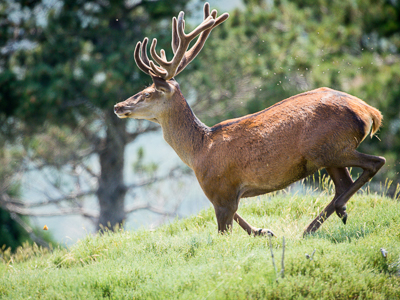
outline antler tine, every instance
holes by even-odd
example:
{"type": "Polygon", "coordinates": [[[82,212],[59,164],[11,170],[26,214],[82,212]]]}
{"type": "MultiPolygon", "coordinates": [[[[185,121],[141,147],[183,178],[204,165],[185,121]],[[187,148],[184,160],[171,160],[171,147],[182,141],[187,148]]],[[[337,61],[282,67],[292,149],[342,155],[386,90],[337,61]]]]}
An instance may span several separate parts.
{"type": "Polygon", "coordinates": [[[150,63],[151,71],[156,75],[160,77],[165,79],[166,78],[168,74],[167,70],[166,70],[155,65],[153,61],[151,60],[148,62],[150,63]]]}
{"type": "MultiPolygon", "coordinates": [[[[155,62],[156,62],[167,72],[167,76],[161,76],[166,80],[170,79],[174,77],[177,69],[181,62],[182,58],[183,58],[191,40],[193,40],[197,35],[213,26],[215,22],[211,15],[206,19],[196,28],[188,34],[184,34],[184,12],[180,12],[178,18],[177,30],[176,31],[179,38],[179,44],[174,55],[173,59],[169,62],[161,57],[157,54],[155,48],[156,48],[157,40],[153,39],[150,49],[150,53],[155,62]]],[[[155,72],[158,72],[154,69],[155,65],[150,63],[150,65],[155,72]]],[[[174,46],[176,43],[176,38],[174,43],[173,41],[174,46]]]]}
{"type": "MultiPolygon", "coordinates": [[[[201,50],[204,45],[204,44],[213,28],[214,28],[223,22],[229,17],[229,16],[228,12],[223,14],[217,18],[216,19],[217,13],[215,9],[211,12],[211,16],[215,19],[216,18],[214,25],[210,28],[202,32],[196,42],[191,48],[191,49],[186,52],[184,57],[181,62],[176,72],[175,76],[179,74],[197,55],[201,50]]],[[[209,4],[205,2],[204,9],[204,19],[208,18],[210,14],[209,8],[209,4]]]]}
{"type": "Polygon", "coordinates": [[[210,14],[210,6],[208,2],[207,1],[204,5],[203,11],[204,15],[204,19],[206,19],[210,14]]]}
{"type": "MultiPolygon", "coordinates": [[[[173,51],[174,55],[179,45],[179,39],[177,29],[177,19],[174,17],[173,16],[172,23],[172,39],[171,43],[173,51]]],[[[208,2],[207,1],[204,5],[204,20],[206,20],[210,15],[210,6],[208,2]]],[[[217,12],[216,10],[213,10],[212,15],[215,20],[217,12]]]]}
{"type": "Polygon", "coordinates": [[[161,67],[161,68],[156,66],[152,61],[150,61],[150,65],[157,75],[165,79],[165,80],[169,79],[173,77],[173,74],[170,78],[170,73],[169,71],[171,63],[166,60],[166,56],[161,53],[161,57],[157,54],[155,49],[157,44],[157,39],[154,38],[151,45],[150,49],[150,53],[152,57],[161,67]]]}
{"type": "MultiPolygon", "coordinates": [[[[138,42],[136,45],[134,54],[134,58],[137,65],[143,72],[149,75],[154,76],[158,76],[163,78],[167,75],[167,71],[157,66],[151,61],[148,58],[146,51],[148,40],[147,36],[143,41],[144,42],[138,42]]],[[[165,58],[165,51],[162,50],[162,52],[164,56],[165,58]]]]}
{"type": "Polygon", "coordinates": [[[178,34],[181,41],[183,40],[181,39],[185,40],[185,44],[189,44],[189,42],[202,32],[210,28],[214,25],[215,21],[212,17],[213,16],[208,16],[198,27],[194,29],[191,33],[187,34],[184,33],[185,22],[183,18],[184,16],[184,12],[180,12],[179,16],[178,17],[178,34]]]}
{"type": "Polygon", "coordinates": [[[147,65],[148,67],[149,65],[149,60],[147,54],[147,49],[148,39],[149,38],[145,37],[142,44],[141,49],[141,56],[143,63],[147,65]]]}
{"type": "Polygon", "coordinates": [[[166,60],[166,55],[164,49],[162,49],[160,50],[161,58],[165,60],[166,60]]]}
{"type": "Polygon", "coordinates": [[[140,51],[142,47],[142,43],[139,41],[136,45],[134,53],[134,58],[136,63],[139,68],[140,69],[145,73],[149,75],[150,75],[149,70],[150,72],[150,67],[143,62],[140,56],[140,51]]]}
{"type": "Polygon", "coordinates": [[[210,14],[210,7],[207,2],[204,6],[204,19],[202,23],[195,28],[192,32],[185,34],[184,30],[185,26],[184,16],[184,12],[180,12],[177,20],[174,16],[172,20],[172,41],[171,43],[174,56],[171,61],[167,61],[164,49],[160,51],[161,57],[156,52],[157,39],[153,39],[150,49],[151,58],[160,66],[155,65],[154,62],[147,57],[147,47],[148,39],[144,38],[143,43],[138,43],[135,49],[135,60],[139,68],[144,72],[153,76],[158,76],[166,80],[171,79],[183,70],[197,55],[201,50],[206,40],[212,29],[226,20],[230,16],[226,12],[217,18],[217,11],[213,10],[210,14]],[[189,51],[187,50],[191,41],[199,35],[200,34],[199,38],[189,51]]]}
{"type": "Polygon", "coordinates": [[[172,20],[172,39],[171,43],[173,51],[174,55],[175,54],[178,48],[179,44],[179,39],[177,29],[177,20],[174,16],[172,20]]]}

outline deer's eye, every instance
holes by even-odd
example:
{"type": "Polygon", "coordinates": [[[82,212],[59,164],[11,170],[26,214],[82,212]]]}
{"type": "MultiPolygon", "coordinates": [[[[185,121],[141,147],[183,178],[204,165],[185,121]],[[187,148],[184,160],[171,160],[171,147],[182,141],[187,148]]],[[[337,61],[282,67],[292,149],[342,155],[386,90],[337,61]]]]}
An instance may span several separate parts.
{"type": "Polygon", "coordinates": [[[144,96],[147,98],[149,98],[151,94],[149,93],[144,93],[144,96]]]}

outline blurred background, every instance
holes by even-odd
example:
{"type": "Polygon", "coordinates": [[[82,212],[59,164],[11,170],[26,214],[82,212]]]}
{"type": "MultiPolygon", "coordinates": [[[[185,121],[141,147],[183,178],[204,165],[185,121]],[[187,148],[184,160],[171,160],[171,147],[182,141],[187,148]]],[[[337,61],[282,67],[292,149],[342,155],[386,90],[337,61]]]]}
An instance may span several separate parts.
{"type": "MultiPolygon", "coordinates": [[[[132,57],[136,43],[146,37],[158,39],[158,49],[164,48],[171,59],[171,18],[184,9],[188,29],[201,23],[203,2],[195,0],[102,0],[90,1],[68,0],[28,0],[18,1],[2,0],[0,7],[0,246],[15,248],[26,240],[46,247],[49,241],[68,244],[105,226],[112,228],[123,221],[125,229],[132,230],[142,227],[152,228],[172,219],[188,216],[211,205],[202,192],[191,170],[184,165],[163,139],[159,126],[146,121],[119,119],[113,114],[113,106],[151,84],[151,78],[138,69],[132,57]],[[46,224],[48,231],[41,230],[46,224]]],[[[210,1],[211,9],[230,13],[230,18],[212,32],[202,51],[177,79],[185,96],[198,117],[209,126],[226,119],[256,112],[290,96],[322,86],[326,86],[353,94],[380,110],[384,116],[383,126],[375,138],[368,138],[361,144],[360,151],[386,157],[387,163],[371,182],[372,191],[384,185],[390,198],[398,192],[400,155],[400,0],[222,0],[210,1]]]]}

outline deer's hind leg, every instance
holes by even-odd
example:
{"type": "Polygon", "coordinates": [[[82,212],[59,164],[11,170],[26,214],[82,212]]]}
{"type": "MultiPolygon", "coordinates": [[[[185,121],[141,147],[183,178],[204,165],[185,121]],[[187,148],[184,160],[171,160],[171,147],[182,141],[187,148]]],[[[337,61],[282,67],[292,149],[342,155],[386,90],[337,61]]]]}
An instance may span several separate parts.
{"type": "MultiPolygon", "coordinates": [[[[305,234],[311,233],[316,231],[329,216],[333,213],[336,209],[335,203],[339,196],[349,189],[353,181],[347,169],[348,168],[325,168],[334,183],[335,187],[335,195],[333,199],[324,209],[308,226],[304,233],[305,234]]],[[[345,209],[343,206],[342,210],[345,211],[345,209]]]]}
{"type": "Polygon", "coordinates": [[[364,170],[358,179],[343,193],[339,196],[335,203],[335,207],[337,212],[340,217],[340,209],[344,207],[349,199],[353,195],[366,183],[373,177],[386,162],[385,158],[377,156],[374,156],[356,152],[356,154],[352,161],[350,162],[352,167],[359,167],[364,170]]]}
{"type": "Polygon", "coordinates": [[[345,206],[349,199],[355,193],[377,173],[380,168],[384,165],[385,161],[383,157],[374,156],[361,153],[354,151],[355,152],[348,156],[341,162],[341,166],[337,167],[332,167],[326,168],[328,173],[334,182],[336,191],[334,199],[325,208],[309,225],[304,232],[304,235],[315,232],[330,215],[335,211],[345,224],[347,219],[347,215],[345,211],[345,206]],[[346,168],[347,167],[361,167],[364,171],[354,183],[352,180],[346,168]]]}

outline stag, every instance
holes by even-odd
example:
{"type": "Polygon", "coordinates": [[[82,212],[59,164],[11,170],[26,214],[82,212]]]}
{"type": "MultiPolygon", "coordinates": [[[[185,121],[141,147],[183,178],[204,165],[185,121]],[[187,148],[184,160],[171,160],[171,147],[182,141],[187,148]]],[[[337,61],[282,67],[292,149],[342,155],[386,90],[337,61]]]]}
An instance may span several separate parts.
{"type": "Polygon", "coordinates": [[[188,35],[184,31],[184,13],[180,12],[178,18],[172,18],[172,48],[174,55],[171,61],[167,60],[164,49],[158,55],[156,51],[157,40],[153,39],[150,49],[152,60],[147,57],[147,38],[137,43],[134,54],[137,66],[152,78],[153,84],[142,91],[115,105],[114,110],[119,118],[145,119],[161,125],[164,139],[176,152],[183,162],[193,170],[205,194],[214,206],[219,232],[231,231],[234,219],[249,235],[274,235],[271,230],[256,228],[244,220],[237,212],[240,199],[244,197],[251,197],[279,190],[324,168],[330,176],[335,186],[335,194],[333,199],[320,214],[305,228],[304,234],[308,234],[317,230],[334,211],[346,225],[347,218],[346,205],[351,196],[375,175],[385,162],[385,158],[361,153],[355,150],[371,131],[371,138],[380,127],[382,119],[381,113],[361,100],[346,93],[327,88],[320,88],[293,96],[259,112],[242,117],[225,121],[211,127],[206,126],[195,115],[180,91],[179,85],[174,79],[196,56],[201,50],[211,30],[226,20],[229,15],[225,13],[218,17],[215,9],[211,13],[207,2],[204,6],[204,21],[188,35]],[[354,183],[347,167],[358,167],[364,170],[354,183]],[[199,38],[189,50],[189,43],[199,34],[199,38]]]}

